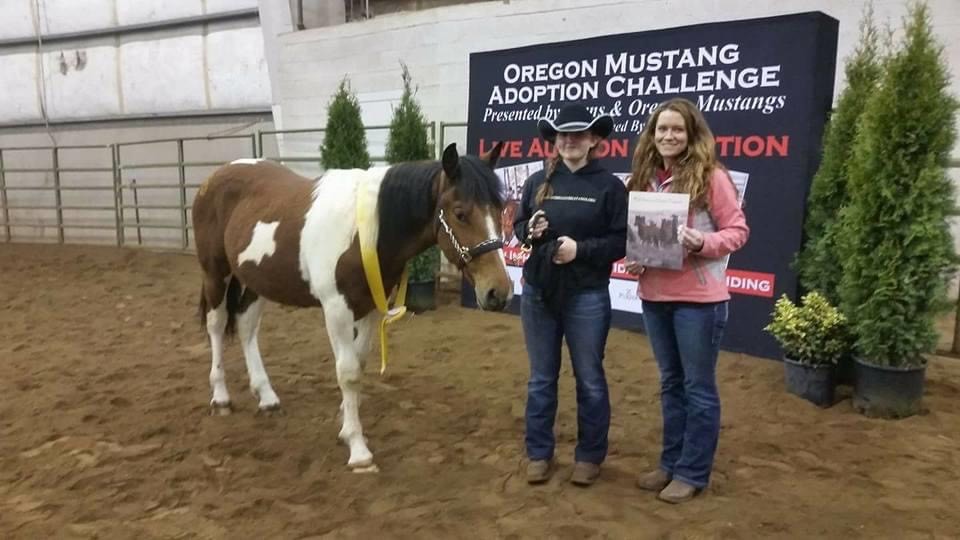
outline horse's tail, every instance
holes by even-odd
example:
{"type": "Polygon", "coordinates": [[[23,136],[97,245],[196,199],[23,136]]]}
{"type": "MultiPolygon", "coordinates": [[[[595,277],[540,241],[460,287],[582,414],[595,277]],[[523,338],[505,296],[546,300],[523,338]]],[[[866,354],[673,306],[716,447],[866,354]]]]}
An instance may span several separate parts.
{"type": "Polygon", "coordinates": [[[227,288],[226,297],[226,301],[227,321],[225,329],[225,335],[230,336],[234,335],[236,330],[236,316],[240,309],[240,301],[242,293],[241,285],[239,281],[235,276],[231,276],[229,284],[227,288]]]}
{"type": "MultiPolygon", "coordinates": [[[[231,336],[235,334],[236,330],[236,316],[240,309],[240,301],[242,293],[241,285],[239,281],[236,277],[231,275],[225,296],[227,316],[227,320],[224,332],[225,336],[231,336]]],[[[207,298],[206,292],[202,284],[201,288],[198,309],[198,314],[200,319],[201,327],[205,329],[207,322],[207,314],[210,309],[210,304],[207,298]]]]}

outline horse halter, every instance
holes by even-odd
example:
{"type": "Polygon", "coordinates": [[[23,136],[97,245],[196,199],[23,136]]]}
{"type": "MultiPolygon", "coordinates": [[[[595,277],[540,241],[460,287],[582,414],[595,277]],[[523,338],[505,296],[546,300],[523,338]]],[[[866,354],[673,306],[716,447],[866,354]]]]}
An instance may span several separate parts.
{"type": "Polygon", "coordinates": [[[452,245],[459,255],[459,262],[458,267],[461,269],[468,264],[475,258],[483,254],[503,247],[502,240],[495,238],[488,239],[481,242],[470,248],[462,246],[458,241],[453,231],[444,218],[444,212],[441,208],[438,215],[438,220],[451,241],[452,245]]]}

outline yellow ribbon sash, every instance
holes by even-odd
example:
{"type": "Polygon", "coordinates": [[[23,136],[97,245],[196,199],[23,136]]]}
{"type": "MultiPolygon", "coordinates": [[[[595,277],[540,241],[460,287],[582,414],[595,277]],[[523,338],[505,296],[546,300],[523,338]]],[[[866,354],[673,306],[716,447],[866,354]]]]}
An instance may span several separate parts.
{"type": "Polygon", "coordinates": [[[373,182],[362,180],[357,192],[357,212],[358,234],[363,268],[376,309],[383,315],[379,327],[379,334],[381,346],[381,375],[385,372],[387,361],[386,325],[399,320],[406,313],[405,300],[409,271],[408,267],[404,268],[393,308],[389,308],[384,288],[378,254],[376,250],[378,226],[374,226],[375,218],[376,198],[378,194],[378,186],[373,182]]]}

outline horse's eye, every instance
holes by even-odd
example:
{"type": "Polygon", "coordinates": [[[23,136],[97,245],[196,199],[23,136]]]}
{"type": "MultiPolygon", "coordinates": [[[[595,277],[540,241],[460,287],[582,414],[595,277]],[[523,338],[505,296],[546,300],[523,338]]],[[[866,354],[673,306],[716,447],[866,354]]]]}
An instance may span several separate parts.
{"type": "Polygon", "coordinates": [[[457,220],[461,222],[461,223],[465,223],[467,222],[467,218],[466,213],[461,210],[454,210],[454,214],[457,220]]]}

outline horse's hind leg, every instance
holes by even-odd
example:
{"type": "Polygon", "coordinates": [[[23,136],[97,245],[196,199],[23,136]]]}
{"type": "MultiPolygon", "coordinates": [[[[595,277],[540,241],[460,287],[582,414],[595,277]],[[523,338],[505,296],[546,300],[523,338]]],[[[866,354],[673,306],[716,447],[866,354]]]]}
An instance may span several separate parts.
{"type": "Polygon", "coordinates": [[[374,309],[367,315],[355,322],[356,336],[354,340],[355,348],[362,371],[365,371],[368,357],[372,347],[373,336],[375,335],[376,325],[380,318],[381,314],[374,309]]]}
{"type": "Polygon", "coordinates": [[[203,297],[202,304],[205,309],[205,322],[210,341],[212,358],[209,379],[212,391],[212,396],[210,404],[212,414],[226,415],[232,411],[231,402],[225,380],[225,371],[223,365],[224,341],[228,318],[226,295],[228,277],[220,279],[205,275],[202,293],[203,297]]]}
{"type": "Polygon", "coordinates": [[[265,370],[259,349],[257,336],[265,300],[259,297],[253,291],[246,289],[241,296],[239,308],[237,315],[237,329],[246,363],[251,391],[259,400],[258,410],[260,413],[279,410],[280,402],[270,383],[269,378],[265,370]]]}
{"type": "Polygon", "coordinates": [[[336,360],[336,369],[338,382],[342,395],[342,428],[338,436],[349,446],[350,452],[348,466],[355,469],[373,468],[373,456],[366,444],[359,416],[359,399],[362,371],[354,339],[354,325],[353,316],[342,296],[337,296],[322,303],[325,317],[325,323],[336,360]]]}

